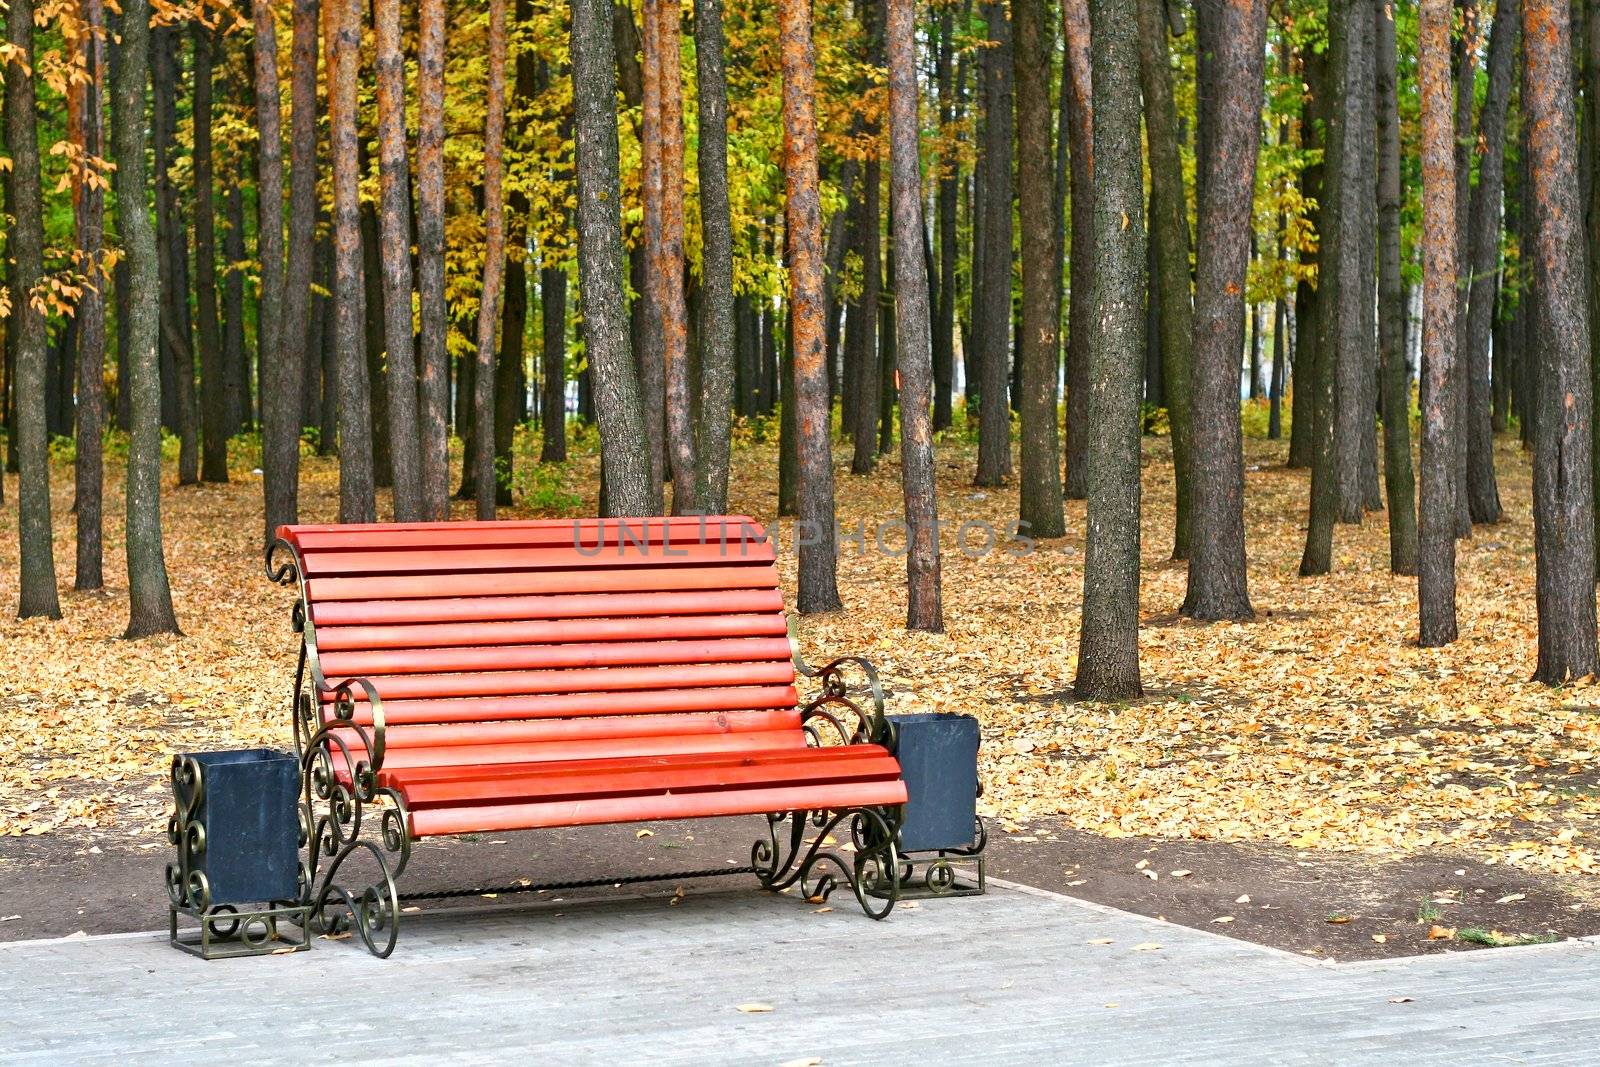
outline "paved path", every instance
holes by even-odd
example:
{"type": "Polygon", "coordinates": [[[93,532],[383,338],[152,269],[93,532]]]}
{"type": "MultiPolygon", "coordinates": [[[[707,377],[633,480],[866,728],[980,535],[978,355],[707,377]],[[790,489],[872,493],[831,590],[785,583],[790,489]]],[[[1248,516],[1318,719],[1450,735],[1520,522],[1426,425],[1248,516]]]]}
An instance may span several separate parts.
{"type": "Polygon", "coordinates": [[[674,906],[664,896],[536,907],[501,902],[470,913],[411,915],[394,958],[374,960],[347,942],[319,942],[311,953],[207,963],[180,954],[148,934],[0,944],[0,1063],[24,1063],[341,1061],[594,1064],[887,1064],[914,1061],[1012,1063],[1324,1062],[1592,1063],[1600,1036],[1600,941],[1331,966],[1036,891],[996,889],[986,898],[927,902],[874,924],[837,897],[832,911],[758,892],[692,893],[674,906]],[[741,1013],[750,1002],[771,1005],[771,1012],[741,1013]]]}

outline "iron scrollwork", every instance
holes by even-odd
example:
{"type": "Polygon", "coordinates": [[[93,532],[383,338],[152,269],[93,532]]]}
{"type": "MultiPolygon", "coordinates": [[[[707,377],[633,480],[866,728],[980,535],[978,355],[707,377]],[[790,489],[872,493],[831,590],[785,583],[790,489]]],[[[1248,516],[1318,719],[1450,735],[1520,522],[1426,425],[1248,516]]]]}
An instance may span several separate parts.
{"type": "Polygon", "coordinates": [[[356,678],[329,685],[318,660],[315,623],[309,613],[302,562],[294,545],[278,538],[266,552],[267,577],[279,585],[297,585],[300,594],[292,613],[293,628],[302,636],[292,702],[296,750],[301,766],[301,844],[308,851],[300,874],[302,902],[309,907],[312,929],[321,935],[356,935],[373,955],[388,957],[397,942],[400,905],[396,881],[408,865],[412,846],[408,815],[400,793],[378,784],[385,754],[386,728],[381,696],[369,680],[356,678]],[[357,868],[376,868],[376,874],[350,878],[357,868]],[[358,721],[357,708],[364,701],[369,721],[358,721]]]}

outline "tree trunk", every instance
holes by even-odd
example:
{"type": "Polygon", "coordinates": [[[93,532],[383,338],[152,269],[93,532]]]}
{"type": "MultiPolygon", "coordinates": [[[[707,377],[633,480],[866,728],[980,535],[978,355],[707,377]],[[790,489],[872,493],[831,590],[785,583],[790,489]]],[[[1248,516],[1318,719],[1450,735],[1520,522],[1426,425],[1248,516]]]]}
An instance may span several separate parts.
{"type": "Polygon", "coordinates": [[[1455,392],[1455,409],[1453,430],[1455,488],[1453,500],[1457,538],[1471,537],[1472,529],[1468,478],[1469,442],[1470,364],[1467,359],[1468,301],[1472,275],[1470,226],[1471,180],[1471,157],[1474,150],[1473,117],[1478,54],[1481,44],[1481,16],[1476,0],[1457,0],[1461,32],[1457,40],[1453,126],[1456,194],[1454,247],[1457,259],[1457,308],[1455,327],[1456,374],[1460,382],[1455,392]]]}
{"type": "Polygon", "coordinates": [[[449,473],[448,440],[449,379],[448,328],[445,289],[444,238],[444,76],[446,25],[445,0],[419,0],[417,92],[418,96],[417,183],[417,286],[419,297],[420,334],[418,339],[419,387],[419,480],[424,517],[435,522],[448,517],[449,473]]]}
{"type": "MultiPolygon", "coordinates": [[[[1455,450],[1452,436],[1458,380],[1454,356],[1456,334],[1455,159],[1452,147],[1449,64],[1450,0],[1422,0],[1419,12],[1418,69],[1422,122],[1424,303],[1422,376],[1421,505],[1419,522],[1418,595],[1420,618],[1419,642],[1424,648],[1448,644],[1457,637],[1455,573],[1455,450]]],[[[1592,579],[1584,587],[1584,596],[1589,599],[1592,579]]]]}
{"type": "MultiPolygon", "coordinates": [[[[1294,303],[1295,339],[1291,399],[1291,435],[1287,464],[1289,468],[1311,468],[1317,454],[1315,418],[1321,395],[1319,326],[1321,315],[1318,285],[1303,277],[1297,283],[1294,303]]],[[[1320,155],[1325,145],[1324,128],[1328,115],[1327,98],[1328,83],[1326,54],[1309,48],[1299,51],[1303,82],[1306,87],[1301,109],[1300,148],[1305,153],[1317,152],[1316,160],[1300,172],[1299,191],[1304,201],[1317,205],[1309,210],[1306,217],[1319,236],[1324,233],[1322,202],[1325,168],[1320,155]]],[[[1318,249],[1298,253],[1302,266],[1316,267],[1322,262],[1318,249]]]]}
{"type": "Polygon", "coordinates": [[[730,450],[730,425],[733,400],[735,339],[733,273],[733,242],[728,183],[727,138],[727,90],[723,55],[722,0],[695,0],[695,28],[698,83],[698,142],[697,155],[702,232],[702,291],[700,307],[699,336],[701,354],[701,409],[695,453],[697,459],[695,505],[704,514],[723,514],[727,509],[730,450]]]}
{"type": "MultiPolygon", "coordinates": [[[[1583,144],[1587,147],[1583,157],[1588,163],[1588,180],[1586,188],[1586,239],[1589,268],[1587,294],[1590,329],[1591,366],[1594,370],[1591,395],[1600,395],[1600,330],[1594,327],[1600,320],[1600,175],[1596,168],[1594,147],[1600,134],[1600,4],[1592,2],[1585,5],[1583,21],[1583,144]]],[[[1510,362],[1504,355],[1502,341],[1509,332],[1505,327],[1504,307],[1498,309],[1494,329],[1494,432],[1503,432],[1508,422],[1510,362]]],[[[1591,446],[1594,484],[1600,485],[1600,420],[1593,420],[1595,434],[1591,446]]],[[[1505,204],[1507,232],[1514,232],[1511,220],[1516,206],[1508,197],[1505,204]]],[[[1596,509],[1597,541],[1600,541],[1600,509],[1596,509]]]]}
{"type": "MultiPolygon", "coordinates": [[[[893,230],[895,240],[896,350],[901,381],[902,473],[907,539],[907,629],[942,633],[943,627],[933,440],[931,417],[933,365],[927,267],[924,255],[918,131],[918,96],[913,0],[888,0],[887,29],[893,230]]],[[[1048,154],[1048,47],[1042,26],[1046,16],[1044,0],[1025,0],[1026,8],[1018,6],[1019,54],[1038,55],[1039,107],[1045,126],[1043,151],[1048,154]]],[[[1055,378],[1052,369],[1050,420],[1053,439],[1055,378]]],[[[1054,327],[1049,330],[1050,363],[1054,365],[1054,327]]],[[[1056,460],[1052,451],[1047,474],[1056,479],[1056,460]]],[[[1055,509],[1061,510],[1058,485],[1055,509]]]]}
{"type": "MultiPolygon", "coordinates": [[[[74,588],[81,591],[103,588],[103,437],[105,418],[104,375],[106,339],[104,248],[104,192],[97,183],[80,181],[78,190],[77,241],[91,279],[78,302],[77,427],[75,466],[76,561],[74,588]]],[[[104,8],[101,0],[83,0],[82,13],[87,30],[85,38],[72,44],[82,49],[86,83],[75,90],[81,94],[81,145],[84,160],[106,157],[103,87],[104,55],[104,8]]]]}
{"type": "Polygon", "coordinates": [[[651,465],[652,497],[664,496],[665,468],[666,398],[663,321],[659,307],[661,282],[658,270],[662,242],[663,182],[662,165],[660,44],[657,39],[660,24],[659,7],[665,0],[642,0],[641,21],[642,90],[639,135],[640,164],[641,234],[633,253],[632,268],[636,297],[634,307],[635,317],[634,353],[644,400],[646,450],[651,465]]]}
{"type": "Polygon", "coordinates": [[[505,257],[504,195],[502,186],[504,133],[506,102],[505,72],[507,45],[506,0],[490,0],[488,75],[483,168],[483,207],[485,218],[485,240],[483,276],[476,331],[476,364],[474,370],[474,445],[472,457],[477,519],[484,521],[495,518],[496,483],[494,448],[495,337],[502,293],[505,257]]]}
{"type": "Polygon", "coordinates": [[[1267,10],[1265,0],[1226,0],[1199,8],[1201,21],[1215,20],[1215,100],[1200,188],[1192,370],[1194,435],[1191,454],[1193,509],[1187,591],[1181,613],[1200,620],[1248,619],[1254,616],[1248,595],[1243,505],[1244,479],[1238,372],[1244,332],[1244,296],[1251,251],[1253,197],[1260,137],[1267,10]]]}
{"type": "Polygon", "coordinates": [[[357,81],[361,32],[360,0],[326,0],[323,11],[329,85],[328,99],[334,202],[335,315],[338,358],[340,489],[339,522],[375,522],[374,460],[365,330],[365,276],[363,267],[357,129],[357,81]]]}
{"type": "Polygon", "coordinates": [[[1524,66],[1521,90],[1524,125],[1528,132],[1532,217],[1528,255],[1537,294],[1534,310],[1537,341],[1527,352],[1537,362],[1534,378],[1534,508],[1539,636],[1536,680],[1555,686],[1596,672],[1595,542],[1590,453],[1592,405],[1589,332],[1575,147],[1577,142],[1567,6],[1553,0],[1522,0],[1524,66]]]}
{"type": "Polygon", "coordinates": [[[1065,47],[1063,92],[1069,96],[1071,230],[1069,268],[1068,343],[1066,361],[1067,400],[1064,490],[1067,499],[1084,499],[1087,491],[1087,448],[1091,432],[1088,420],[1090,389],[1089,367],[1092,357],[1089,346],[1094,324],[1092,320],[1096,266],[1094,239],[1094,151],[1092,129],[1092,79],[1090,56],[1091,34],[1088,0],[1061,0],[1065,47]]]}
{"type": "Polygon", "coordinates": [[[15,331],[15,425],[19,461],[20,591],[18,615],[22,618],[37,617],[60,618],[53,549],[45,400],[47,361],[46,322],[32,299],[33,290],[44,281],[42,201],[35,108],[34,63],[34,16],[32,0],[11,0],[5,26],[10,53],[5,66],[5,111],[8,147],[11,153],[10,206],[14,222],[8,234],[7,252],[15,262],[9,278],[13,304],[8,333],[15,331]]]}
{"type": "Polygon", "coordinates": [[[1373,0],[1376,33],[1376,111],[1378,142],[1378,317],[1384,456],[1384,480],[1387,496],[1391,572],[1398,575],[1416,575],[1418,539],[1410,432],[1410,381],[1404,346],[1404,293],[1401,272],[1401,156],[1397,85],[1397,45],[1392,6],[1385,0],[1373,0]]]}
{"type": "Polygon", "coordinates": [[[177,186],[171,169],[176,151],[176,98],[181,74],[178,56],[178,31],[174,25],[160,25],[153,30],[153,130],[158,244],[160,251],[162,306],[161,340],[165,343],[170,368],[167,384],[179,440],[178,485],[199,483],[199,421],[196,401],[192,335],[188,301],[188,243],[177,186]]]}
{"type": "Polygon", "coordinates": [[[1364,7],[1351,0],[1345,12],[1345,64],[1335,105],[1341,112],[1336,136],[1342,138],[1336,151],[1341,171],[1330,184],[1329,202],[1334,211],[1332,226],[1338,227],[1337,256],[1329,259],[1329,269],[1338,273],[1333,288],[1338,306],[1333,311],[1336,332],[1324,335],[1325,346],[1332,337],[1331,371],[1334,379],[1333,445],[1339,522],[1360,523],[1364,515],[1363,458],[1374,429],[1375,398],[1369,385],[1376,362],[1374,307],[1375,227],[1372,149],[1375,138],[1373,46],[1375,29],[1364,7]]]}
{"type": "MultiPolygon", "coordinates": [[[[935,433],[952,425],[952,398],[954,366],[954,332],[957,280],[958,235],[957,230],[958,184],[960,172],[960,152],[947,150],[941,153],[936,190],[936,217],[938,232],[938,297],[933,325],[932,349],[933,395],[932,429],[935,433]]],[[[947,131],[956,116],[958,89],[954,82],[952,56],[955,45],[950,9],[946,7],[939,12],[938,31],[939,46],[936,79],[941,130],[947,131]]],[[[1056,262],[1056,278],[1061,275],[1060,264],[1056,262]]]]}
{"type": "Polygon", "coordinates": [[[571,33],[580,297],[583,335],[600,434],[604,485],[602,511],[611,516],[643,516],[659,514],[661,500],[652,485],[650,461],[641,434],[645,419],[639,384],[628,341],[621,225],[616,89],[617,60],[612,38],[614,14],[610,0],[573,0],[571,33]]]}
{"type": "Polygon", "coordinates": [[[1269,411],[1268,440],[1278,441],[1282,439],[1282,400],[1285,383],[1285,363],[1287,352],[1288,311],[1286,301],[1280,296],[1274,304],[1273,352],[1268,391],[1269,411]]]}
{"type": "Polygon", "coordinates": [[[983,5],[989,44],[985,57],[984,78],[986,180],[984,236],[984,270],[989,282],[983,289],[983,332],[976,338],[981,350],[982,388],[976,485],[1000,486],[1011,477],[1009,389],[1012,312],[1011,302],[1012,252],[1012,165],[1013,123],[1011,73],[1013,49],[1011,28],[1005,4],[990,0],[983,5]]]}
{"type": "Polygon", "coordinates": [[[563,462],[567,459],[566,436],[566,367],[567,273],[561,265],[549,265],[542,268],[540,274],[540,288],[542,335],[542,354],[541,411],[542,447],[540,461],[544,463],[563,462]]]}
{"type": "MultiPolygon", "coordinates": [[[[149,0],[122,0],[122,56],[115,84],[113,113],[118,167],[115,176],[119,229],[129,264],[129,318],[120,335],[128,342],[130,436],[126,480],[126,549],[130,615],[125,637],[135,639],[158,633],[177,633],[162,543],[160,488],[161,441],[158,342],[159,298],[156,238],[145,204],[148,191],[145,169],[145,95],[148,84],[149,0]]],[[[26,0],[12,0],[12,15],[26,0]]]]}
{"type": "Polygon", "coordinates": [[[195,260],[196,264],[196,299],[202,387],[202,481],[222,483],[228,482],[225,375],[218,313],[211,124],[212,79],[214,31],[197,22],[191,26],[195,52],[193,138],[195,260]]]}
{"type": "Polygon", "coordinates": [[[694,387],[689,360],[687,311],[684,284],[684,144],[681,65],[681,5],[675,0],[648,0],[646,10],[654,9],[658,114],[656,128],[659,137],[660,201],[660,240],[652,267],[661,326],[665,405],[665,444],[673,486],[672,514],[692,514],[695,510],[695,485],[694,428],[692,410],[694,387]]]}
{"type": "MultiPolygon", "coordinates": [[[[276,30],[271,4],[254,3],[255,44],[254,49],[256,112],[258,137],[257,250],[261,266],[257,310],[257,349],[259,354],[265,515],[265,542],[271,544],[278,526],[298,522],[299,428],[299,390],[303,375],[283,342],[282,314],[285,288],[284,266],[282,144],[276,30]]],[[[350,76],[350,139],[354,147],[354,56],[350,76]]],[[[328,0],[329,7],[355,11],[356,0],[328,0]]],[[[361,512],[341,506],[341,516],[356,522],[361,512]]],[[[353,158],[348,179],[354,188],[353,158]]],[[[335,153],[336,187],[339,158],[335,153]]]]}
{"type": "Polygon", "coordinates": [[[1460,430],[1467,440],[1467,485],[1469,512],[1473,523],[1495,523],[1502,518],[1493,454],[1490,335],[1499,281],[1505,131],[1516,47],[1518,11],[1516,0],[1500,0],[1491,30],[1487,64],[1488,86],[1480,118],[1480,142],[1484,147],[1479,164],[1479,180],[1473,192],[1470,207],[1470,273],[1464,349],[1461,353],[1468,402],[1466,423],[1460,430]]]}
{"type": "MultiPolygon", "coordinates": [[[[226,182],[224,198],[226,221],[222,241],[224,262],[222,293],[222,343],[227,392],[227,424],[230,434],[238,432],[254,421],[249,361],[246,351],[244,326],[245,312],[244,269],[241,265],[246,257],[244,199],[240,182],[226,182]]],[[[124,260],[118,263],[119,272],[126,274],[124,260]]],[[[119,382],[123,358],[119,349],[119,382]]],[[[119,321],[119,345],[122,330],[119,321]]],[[[124,303],[119,293],[119,307],[124,303]]]]}
{"type": "Polygon", "coordinates": [[[1194,340],[1192,295],[1190,286],[1188,214],[1166,36],[1166,19],[1162,0],[1139,0],[1140,78],[1144,100],[1151,183],[1150,243],[1155,264],[1154,276],[1149,279],[1152,303],[1159,308],[1158,325],[1163,399],[1168,412],[1173,460],[1176,503],[1173,560],[1188,560],[1191,546],[1192,483],[1190,454],[1193,424],[1190,395],[1194,340]]]}
{"type": "Polygon", "coordinates": [[[1091,0],[1093,76],[1094,242],[1097,258],[1088,380],[1095,384],[1089,399],[1086,533],[1082,621],[1075,693],[1082,700],[1121,700],[1141,695],[1138,649],[1140,551],[1140,397],[1142,372],[1145,245],[1139,115],[1137,9],[1135,0],[1091,0]]]}
{"type": "Polygon", "coordinates": [[[880,373],[881,362],[878,347],[881,336],[879,317],[882,310],[880,235],[879,231],[881,175],[879,159],[873,154],[864,165],[864,187],[857,221],[862,283],[856,306],[852,309],[847,342],[851,347],[853,374],[853,443],[852,474],[871,474],[876,462],[876,431],[881,384],[880,373]]]}
{"type": "Polygon", "coordinates": [[[779,35],[781,51],[784,136],[784,166],[790,288],[790,318],[793,346],[799,480],[799,518],[796,524],[799,553],[798,610],[803,614],[840,610],[836,577],[836,518],[830,447],[830,421],[827,370],[824,359],[824,280],[822,276],[822,237],[815,100],[815,61],[809,0],[779,0],[779,35]]]}
{"type": "MultiPolygon", "coordinates": [[[[310,409],[309,400],[319,383],[321,367],[320,321],[312,313],[312,285],[314,270],[318,167],[317,152],[317,105],[319,0],[295,0],[291,49],[290,183],[288,229],[283,295],[280,308],[282,358],[289,364],[284,375],[297,368],[304,385],[303,408],[310,409]]],[[[295,426],[319,424],[319,420],[298,419],[295,426]]]]}

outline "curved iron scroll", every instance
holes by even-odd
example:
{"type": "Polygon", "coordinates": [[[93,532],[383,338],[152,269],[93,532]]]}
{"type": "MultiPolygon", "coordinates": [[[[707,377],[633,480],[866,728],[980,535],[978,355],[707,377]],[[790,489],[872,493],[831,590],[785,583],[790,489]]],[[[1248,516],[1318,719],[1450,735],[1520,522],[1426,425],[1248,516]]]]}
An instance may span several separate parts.
{"type": "Polygon", "coordinates": [[[879,921],[889,915],[900,896],[901,866],[898,844],[901,809],[869,807],[839,811],[802,811],[768,814],[768,836],[752,845],[752,865],[764,889],[782,891],[797,883],[807,901],[824,902],[838,886],[840,874],[851,889],[866,915],[879,921]],[[831,833],[847,820],[853,853],[847,858],[841,851],[828,847],[831,833]],[[809,842],[804,839],[808,825],[816,832],[809,842]],[[787,820],[790,827],[781,836],[778,827],[787,820]]]}
{"type": "Polygon", "coordinates": [[[893,725],[885,716],[882,684],[875,666],[866,658],[858,656],[838,657],[819,667],[808,665],[800,651],[794,619],[790,617],[787,622],[792,661],[798,674],[821,682],[821,693],[801,708],[803,726],[812,744],[819,745],[826,741],[825,732],[832,732],[840,744],[875,743],[893,747],[893,725]],[[862,706],[859,696],[871,696],[870,709],[862,706]],[[859,675],[859,683],[851,686],[850,672],[859,675]]]}

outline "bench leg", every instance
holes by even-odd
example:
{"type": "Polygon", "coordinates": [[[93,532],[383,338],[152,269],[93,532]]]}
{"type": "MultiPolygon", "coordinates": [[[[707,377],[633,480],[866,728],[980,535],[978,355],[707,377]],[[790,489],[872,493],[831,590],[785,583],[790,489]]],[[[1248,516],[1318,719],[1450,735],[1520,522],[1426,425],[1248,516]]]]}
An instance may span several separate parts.
{"type": "Polygon", "coordinates": [[[304,756],[302,813],[308,858],[302,877],[304,904],[309,906],[311,929],[322,936],[356,936],[374,956],[387,957],[397,944],[400,906],[396,882],[409,860],[411,844],[403,802],[390,790],[371,788],[370,777],[358,773],[349,783],[332,773],[338,749],[326,743],[311,747],[304,756]]]}
{"type": "Polygon", "coordinates": [[[865,913],[874,920],[886,918],[899,898],[902,868],[898,847],[901,808],[864,808],[835,811],[777,813],[768,815],[768,835],[752,847],[752,864],[763,887],[778,892],[798,884],[804,898],[815,903],[826,900],[838,886],[841,874],[865,913]],[[853,851],[847,854],[829,847],[835,830],[847,823],[853,851]],[[808,824],[816,833],[808,842],[805,836],[808,824]],[[779,829],[787,821],[787,832],[779,829]]]}

